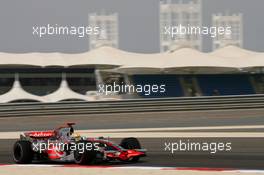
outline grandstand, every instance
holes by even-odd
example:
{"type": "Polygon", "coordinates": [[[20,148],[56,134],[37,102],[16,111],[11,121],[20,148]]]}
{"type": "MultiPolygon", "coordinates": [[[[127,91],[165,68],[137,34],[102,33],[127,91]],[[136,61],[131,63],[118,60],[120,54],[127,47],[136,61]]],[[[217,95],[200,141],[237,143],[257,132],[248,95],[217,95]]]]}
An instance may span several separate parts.
{"type": "Polygon", "coordinates": [[[260,53],[246,50],[233,46],[227,46],[210,53],[203,53],[190,48],[181,48],[167,53],[147,54],[131,53],[108,47],[102,47],[85,53],[75,54],[49,53],[26,53],[20,54],[0,53],[0,103],[30,101],[47,102],[70,101],[90,101],[97,100],[100,94],[96,93],[99,84],[110,84],[113,82],[123,82],[127,84],[166,84],[166,92],[149,95],[140,94],[114,94],[119,98],[146,98],[169,97],[196,96],[242,95],[249,94],[260,94],[264,93],[264,77],[263,73],[264,61],[264,53],[260,53]]]}

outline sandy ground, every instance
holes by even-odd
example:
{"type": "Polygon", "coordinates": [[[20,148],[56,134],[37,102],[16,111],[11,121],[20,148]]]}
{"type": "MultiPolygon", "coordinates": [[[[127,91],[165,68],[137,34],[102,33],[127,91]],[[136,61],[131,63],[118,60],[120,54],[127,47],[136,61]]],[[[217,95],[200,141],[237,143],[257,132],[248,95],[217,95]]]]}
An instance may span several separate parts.
{"type": "MultiPolygon", "coordinates": [[[[92,137],[99,137],[101,136],[115,138],[131,137],[146,138],[175,138],[187,137],[191,138],[212,137],[210,138],[220,137],[224,137],[228,138],[233,137],[246,138],[251,137],[264,137],[264,132],[236,132],[236,129],[259,129],[264,128],[264,125],[254,125],[252,126],[229,126],[207,127],[184,127],[182,128],[178,127],[170,128],[172,127],[164,128],[145,128],[123,129],[109,129],[101,130],[103,129],[93,130],[76,130],[75,133],[78,133],[83,136],[92,137]],[[230,127],[234,131],[230,132],[223,131],[226,129],[230,129],[230,127]],[[213,129],[223,130],[220,132],[214,132],[213,129]],[[194,129],[196,131],[189,132],[194,129]],[[190,130],[187,133],[186,130],[190,130]],[[208,131],[206,132],[200,132],[202,131],[208,131]],[[155,134],[152,133],[155,132],[155,134]]],[[[18,139],[20,134],[24,132],[20,132],[14,131],[16,132],[0,132],[0,139],[18,139]]]]}
{"type": "Polygon", "coordinates": [[[137,169],[119,169],[97,168],[91,168],[69,167],[18,167],[2,166],[4,167],[0,167],[0,174],[3,175],[47,175],[51,174],[70,175],[88,175],[86,174],[93,175],[125,175],[123,174],[130,175],[138,174],[143,175],[161,175],[159,174],[166,175],[194,175],[192,174],[199,175],[241,175],[239,174],[248,175],[256,175],[263,174],[263,172],[251,171],[253,172],[230,172],[208,171],[194,171],[182,170],[184,171],[178,170],[165,170],[137,169]]]}
{"type": "MultiPolygon", "coordinates": [[[[176,132],[154,132],[156,133],[150,132],[139,132],[119,133],[108,133],[110,132],[102,133],[93,133],[89,131],[85,132],[80,132],[76,131],[76,133],[78,133],[82,136],[93,137],[97,137],[104,136],[104,137],[117,138],[133,137],[142,138],[191,138],[215,138],[219,137],[226,138],[235,138],[233,137],[242,138],[259,138],[264,137],[264,133],[262,132],[176,132]]],[[[21,132],[0,132],[0,139],[18,139],[21,132]]]]}
{"type": "MultiPolygon", "coordinates": [[[[226,138],[235,138],[233,137],[242,138],[260,138],[264,137],[264,133],[262,132],[209,132],[211,133],[198,132],[192,133],[194,132],[177,132],[179,133],[171,132],[161,132],[163,133],[157,132],[156,133],[150,132],[139,132],[133,133],[135,132],[125,133],[100,133],[82,132],[76,132],[83,136],[94,138],[103,136],[106,138],[123,138],[127,137],[148,138],[215,138],[219,137],[226,138]]],[[[0,139],[19,139],[20,132],[0,132],[0,139]]]]}

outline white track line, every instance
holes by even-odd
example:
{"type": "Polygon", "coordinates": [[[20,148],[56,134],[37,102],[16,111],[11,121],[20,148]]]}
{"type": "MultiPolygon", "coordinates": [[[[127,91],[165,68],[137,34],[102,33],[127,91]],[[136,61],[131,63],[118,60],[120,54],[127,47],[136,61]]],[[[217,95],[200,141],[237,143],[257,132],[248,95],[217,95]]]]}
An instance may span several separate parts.
{"type": "Polygon", "coordinates": [[[85,166],[73,165],[75,166],[69,165],[71,166],[65,165],[56,165],[34,164],[23,165],[15,164],[11,164],[9,165],[1,165],[0,168],[3,167],[25,167],[34,168],[41,167],[45,168],[45,167],[49,168],[53,167],[70,168],[87,168],[100,169],[104,168],[111,169],[120,169],[147,170],[163,170],[186,171],[195,171],[214,172],[234,173],[259,173],[264,174],[264,170],[254,170],[236,169],[231,169],[233,170],[222,168],[208,168],[204,167],[202,168],[198,168],[192,167],[194,168],[180,167],[162,167],[142,166],[112,166],[114,167],[108,166],[85,166]]]}
{"type": "MultiPolygon", "coordinates": [[[[159,137],[164,138],[171,138],[194,137],[229,137],[227,138],[234,137],[241,137],[239,138],[248,137],[264,137],[264,132],[235,132],[236,129],[264,129],[264,125],[247,125],[245,126],[221,126],[199,127],[180,127],[158,128],[141,128],[119,129],[107,129],[85,130],[76,130],[75,132],[88,137],[98,137],[100,136],[116,138],[125,137],[151,138],[155,138],[159,137]],[[227,132],[213,132],[210,130],[225,130],[227,129],[234,130],[227,132]],[[188,130],[189,131],[194,130],[193,132],[183,132],[188,130]],[[206,132],[197,132],[196,130],[201,131],[208,131],[206,132]]],[[[19,138],[19,136],[23,131],[19,132],[0,132],[0,139],[15,139],[19,138]]]]}
{"type": "MultiPolygon", "coordinates": [[[[105,129],[87,130],[94,133],[97,132],[128,132],[135,131],[133,132],[148,131],[178,131],[195,130],[224,130],[229,129],[233,130],[238,129],[264,129],[264,125],[244,125],[240,126],[217,126],[199,127],[175,127],[157,128],[138,128],[120,129],[105,129]]],[[[79,132],[82,132],[84,130],[79,130],[79,132]]]]}
{"type": "MultiPolygon", "coordinates": [[[[110,132],[104,133],[92,133],[88,131],[83,133],[81,132],[80,131],[80,135],[90,137],[100,137],[102,136],[108,138],[106,137],[115,138],[133,137],[142,138],[235,138],[264,138],[264,133],[262,132],[142,132],[114,133],[108,133],[110,132]]],[[[20,133],[0,133],[0,139],[18,139],[20,133]]]]}

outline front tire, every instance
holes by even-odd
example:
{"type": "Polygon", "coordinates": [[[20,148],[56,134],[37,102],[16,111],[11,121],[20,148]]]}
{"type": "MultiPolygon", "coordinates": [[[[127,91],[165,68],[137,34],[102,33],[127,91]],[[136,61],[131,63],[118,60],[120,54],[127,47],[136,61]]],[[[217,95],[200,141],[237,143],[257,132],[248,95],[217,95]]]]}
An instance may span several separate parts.
{"type": "Polygon", "coordinates": [[[22,164],[27,164],[32,162],[33,158],[33,152],[31,146],[31,142],[27,141],[24,141],[20,140],[16,142],[15,143],[13,149],[13,161],[14,159],[15,163],[22,164]]]}
{"type": "MultiPolygon", "coordinates": [[[[126,149],[141,149],[141,146],[139,141],[138,140],[138,139],[131,137],[130,138],[126,138],[122,139],[121,144],[120,142],[120,146],[126,149]]],[[[140,158],[141,157],[134,157],[130,160],[128,161],[130,162],[138,162],[140,158]]]]}
{"type": "Polygon", "coordinates": [[[84,144],[84,149],[85,150],[78,150],[78,149],[74,151],[74,157],[75,163],[82,165],[87,165],[91,164],[95,161],[96,157],[96,153],[97,154],[95,150],[94,151],[94,147],[93,145],[91,150],[89,150],[85,149],[87,147],[85,146],[86,144],[90,144],[94,145],[92,144],[94,143],[85,141],[84,141],[77,142],[77,146],[79,144],[84,144]]]}

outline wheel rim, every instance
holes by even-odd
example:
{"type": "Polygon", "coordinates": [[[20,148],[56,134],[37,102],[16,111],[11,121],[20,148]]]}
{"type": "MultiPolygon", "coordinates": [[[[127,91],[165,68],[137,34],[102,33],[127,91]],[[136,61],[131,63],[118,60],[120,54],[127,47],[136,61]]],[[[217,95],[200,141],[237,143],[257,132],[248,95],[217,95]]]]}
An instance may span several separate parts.
{"type": "Polygon", "coordinates": [[[79,160],[80,162],[82,158],[82,154],[77,151],[76,152],[75,150],[74,155],[75,160],[79,162],[79,160]]]}

